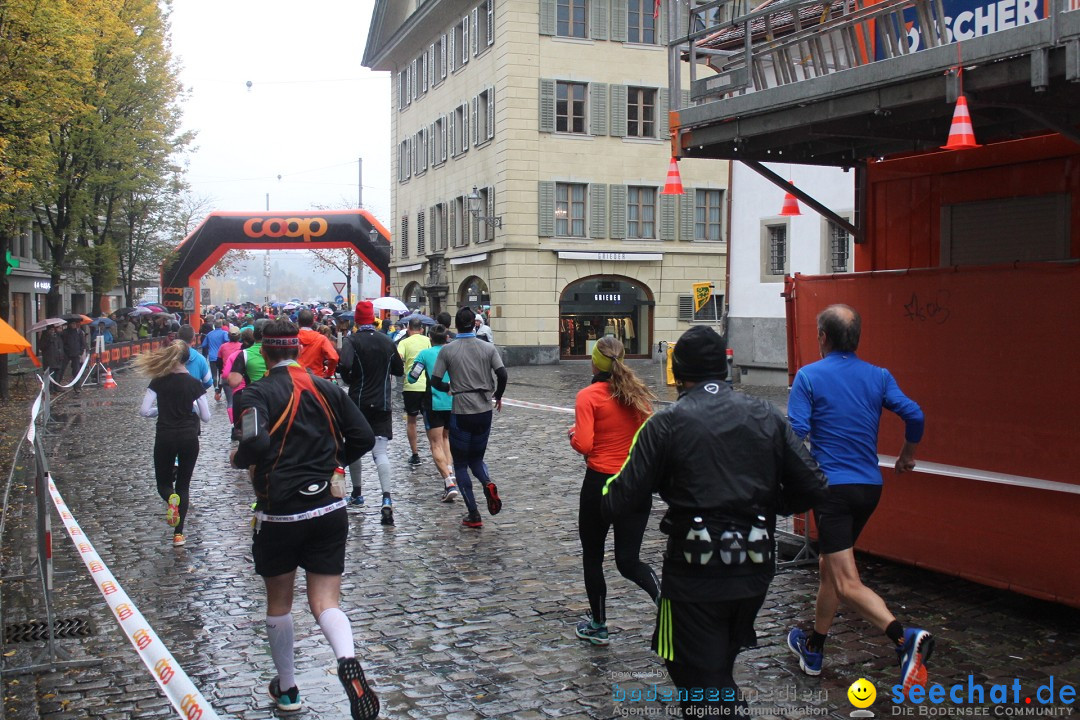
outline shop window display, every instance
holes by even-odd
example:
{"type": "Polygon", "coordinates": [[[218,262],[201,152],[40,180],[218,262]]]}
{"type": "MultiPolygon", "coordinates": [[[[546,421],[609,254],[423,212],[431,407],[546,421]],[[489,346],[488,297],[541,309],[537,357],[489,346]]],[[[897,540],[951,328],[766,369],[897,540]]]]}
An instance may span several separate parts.
{"type": "Polygon", "coordinates": [[[624,345],[628,355],[646,355],[651,345],[649,338],[651,303],[647,290],[640,283],[626,278],[608,276],[589,278],[572,284],[564,291],[560,304],[560,354],[564,357],[588,357],[598,339],[608,335],[618,338],[624,345]]]}

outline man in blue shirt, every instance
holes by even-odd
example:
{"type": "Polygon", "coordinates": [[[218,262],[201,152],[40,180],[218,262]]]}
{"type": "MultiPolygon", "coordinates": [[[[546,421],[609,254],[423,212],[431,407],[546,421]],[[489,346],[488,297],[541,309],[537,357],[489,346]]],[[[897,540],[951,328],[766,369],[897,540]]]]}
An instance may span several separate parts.
{"type": "Polygon", "coordinates": [[[189,356],[185,364],[188,373],[201,382],[205,389],[210,388],[213,384],[209,363],[204,356],[192,347],[194,339],[194,328],[188,324],[184,324],[178,331],[178,338],[186,343],[189,348],[189,356]]]}
{"type": "Polygon", "coordinates": [[[812,634],[793,627],[788,636],[788,648],[800,658],[800,668],[810,676],[821,673],[824,643],[841,599],[890,638],[900,655],[902,682],[905,692],[914,684],[926,684],[925,664],[934,648],[931,634],[919,628],[904,628],[889,611],[883,599],[862,583],[854,560],[853,545],[879,502],[883,483],[877,456],[877,440],[882,407],[895,413],[905,422],[905,441],[894,467],[897,474],[913,470],[915,450],[923,435],[924,417],[919,406],[904,395],[889,371],[860,360],[856,355],[862,323],[857,311],[846,305],[830,305],[817,316],[818,342],[822,360],[803,367],[797,374],[789,395],[788,412],[792,427],[799,436],[810,440],[812,455],[828,478],[830,496],[813,510],[818,530],[820,578],[812,634]]]}
{"type": "Polygon", "coordinates": [[[218,355],[219,347],[228,341],[229,334],[223,327],[223,322],[220,318],[214,321],[214,329],[205,335],[201,346],[206,352],[206,356],[210,365],[215,392],[215,401],[221,401],[221,382],[222,360],[218,355]]]}

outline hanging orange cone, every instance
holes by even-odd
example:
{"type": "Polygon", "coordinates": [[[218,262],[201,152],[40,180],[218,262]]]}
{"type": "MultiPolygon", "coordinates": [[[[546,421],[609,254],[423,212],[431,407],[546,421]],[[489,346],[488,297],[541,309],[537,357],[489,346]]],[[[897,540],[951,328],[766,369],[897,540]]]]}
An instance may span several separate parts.
{"type": "Polygon", "coordinates": [[[104,380],[102,386],[103,389],[115,389],[118,387],[109,368],[105,366],[105,375],[104,380]]]}
{"type": "Polygon", "coordinates": [[[672,157],[670,161],[665,187],[661,193],[663,195],[682,195],[684,192],[676,157],[672,157]]]}
{"type": "Polygon", "coordinates": [[[797,199],[795,195],[789,192],[787,192],[784,197],[782,209],[778,215],[786,217],[793,216],[801,216],[801,210],[797,199]]]}
{"type": "Polygon", "coordinates": [[[947,142],[941,149],[954,150],[963,150],[981,147],[976,141],[965,95],[961,94],[957,100],[947,142]]]}

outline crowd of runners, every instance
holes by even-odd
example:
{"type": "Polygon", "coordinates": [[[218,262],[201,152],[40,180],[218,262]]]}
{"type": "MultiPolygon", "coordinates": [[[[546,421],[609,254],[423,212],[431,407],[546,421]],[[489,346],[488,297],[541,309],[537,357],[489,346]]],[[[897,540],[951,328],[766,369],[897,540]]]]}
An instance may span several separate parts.
{"type": "MultiPolygon", "coordinates": [[[[577,394],[574,424],[566,431],[571,447],[586,459],[578,516],[584,586],[591,613],[573,632],[591,645],[608,645],[604,557],[607,534],[613,529],[616,569],[646,592],[658,608],[652,648],[666,663],[684,715],[733,714],[745,707],[733,677],[736,654],[757,642],[753,624],[776,570],[773,544],[777,515],[814,510],[821,548],[821,583],[811,632],[793,628],[786,639],[805,674],[820,674],[827,635],[841,600],[882,631],[897,650],[904,690],[923,683],[934,638],[922,629],[903,626],[859,579],[852,548],[881,496],[875,441],[883,407],[906,421],[906,440],[896,464],[898,474],[911,470],[923,427],[922,413],[886,371],[856,358],[861,319],[849,306],[831,306],[818,317],[821,361],[801,369],[791,392],[790,421],[767,403],[733,391],[726,382],[725,340],[710,328],[694,327],[678,341],[672,361],[680,401],[657,412],[652,393],[625,362],[623,346],[614,336],[599,340],[592,350],[592,382],[577,394]],[[639,556],[654,493],[668,505],[659,530],[668,536],[661,580],[639,556]]],[[[379,704],[356,657],[351,623],[339,605],[350,509],[365,506],[361,459],[370,452],[378,478],[380,522],[395,526],[392,460],[394,385],[406,412],[407,466],[421,466],[420,421],[438,477],[439,499],[448,504],[464,501],[463,528],[482,528],[477,482],[489,515],[498,515],[503,502],[485,459],[494,413],[500,412],[508,376],[490,330],[473,309],[382,322],[371,302],[361,301],[347,314],[317,307],[225,308],[207,316],[200,329],[181,325],[173,342],[136,359],[137,368],[151,378],[140,413],[158,419],[153,468],[175,547],[183,545],[192,473],[198,458],[200,423],[209,422],[211,405],[223,405],[232,424],[231,464],[248,472],[255,494],[252,555],[267,592],[266,630],[276,673],[268,691],[279,711],[295,711],[303,706],[295,680],[292,611],[296,571],[306,570],[309,607],[338,660],[338,671],[354,719],[378,717],[379,704]]]]}

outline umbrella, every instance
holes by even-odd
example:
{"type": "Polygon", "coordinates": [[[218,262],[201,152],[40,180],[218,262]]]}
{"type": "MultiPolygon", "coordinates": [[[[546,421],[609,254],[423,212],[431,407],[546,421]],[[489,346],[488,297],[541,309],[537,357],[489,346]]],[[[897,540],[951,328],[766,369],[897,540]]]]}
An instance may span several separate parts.
{"type": "Polygon", "coordinates": [[[406,314],[410,312],[408,307],[399,299],[392,297],[380,297],[372,301],[373,308],[379,310],[385,310],[402,314],[406,314]]]}
{"type": "Polygon", "coordinates": [[[148,307],[140,306],[131,311],[131,316],[142,316],[152,314],[157,311],[152,310],[148,307]]]}
{"type": "Polygon", "coordinates": [[[110,318],[102,316],[93,320],[89,325],[96,326],[109,326],[116,329],[116,322],[110,318]]]}
{"type": "Polygon", "coordinates": [[[140,303],[139,307],[143,307],[148,308],[152,312],[165,312],[166,310],[164,307],[157,303],[147,302],[149,303],[140,303]]]}
{"type": "Polygon", "coordinates": [[[437,324],[435,320],[421,313],[413,313],[409,315],[399,318],[399,323],[407,323],[414,318],[419,318],[423,325],[430,326],[437,324]]]}
{"type": "Polygon", "coordinates": [[[335,312],[331,309],[327,307],[324,307],[319,309],[319,313],[322,315],[330,315],[334,313],[335,312]]]}
{"type": "Polygon", "coordinates": [[[81,325],[89,324],[93,320],[86,315],[78,314],[71,314],[62,316],[62,317],[65,322],[77,322],[81,325]]]}
{"type": "Polygon", "coordinates": [[[346,320],[352,322],[354,318],[354,312],[350,311],[337,314],[335,317],[342,320],[346,320]]]}
{"type": "Polygon", "coordinates": [[[30,327],[30,332],[37,332],[43,330],[52,325],[65,325],[66,321],[60,318],[48,318],[39,321],[30,327]]]}
{"type": "Polygon", "coordinates": [[[299,306],[294,302],[289,302],[282,306],[282,309],[289,311],[294,310],[299,306]]]}
{"type": "Polygon", "coordinates": [[[21,352],[30,349],[31,345],[28,341],[6,322],[0,319],[0,354],[5,354],[21,352]]]}
{"type": "Polygon", "coordinates": [[[150,316],[153,318],[159,318],[163,317],[172,320],[176,319],[174,315],[170,313],[162,311],[163,312],[155,312],[150,316]]]}
{"type": "Polygon", "coordinates": [[[124,315],[133,313],[137,308],[125,307],[116,310],[114,314],[119,315],[124,315]]]}

